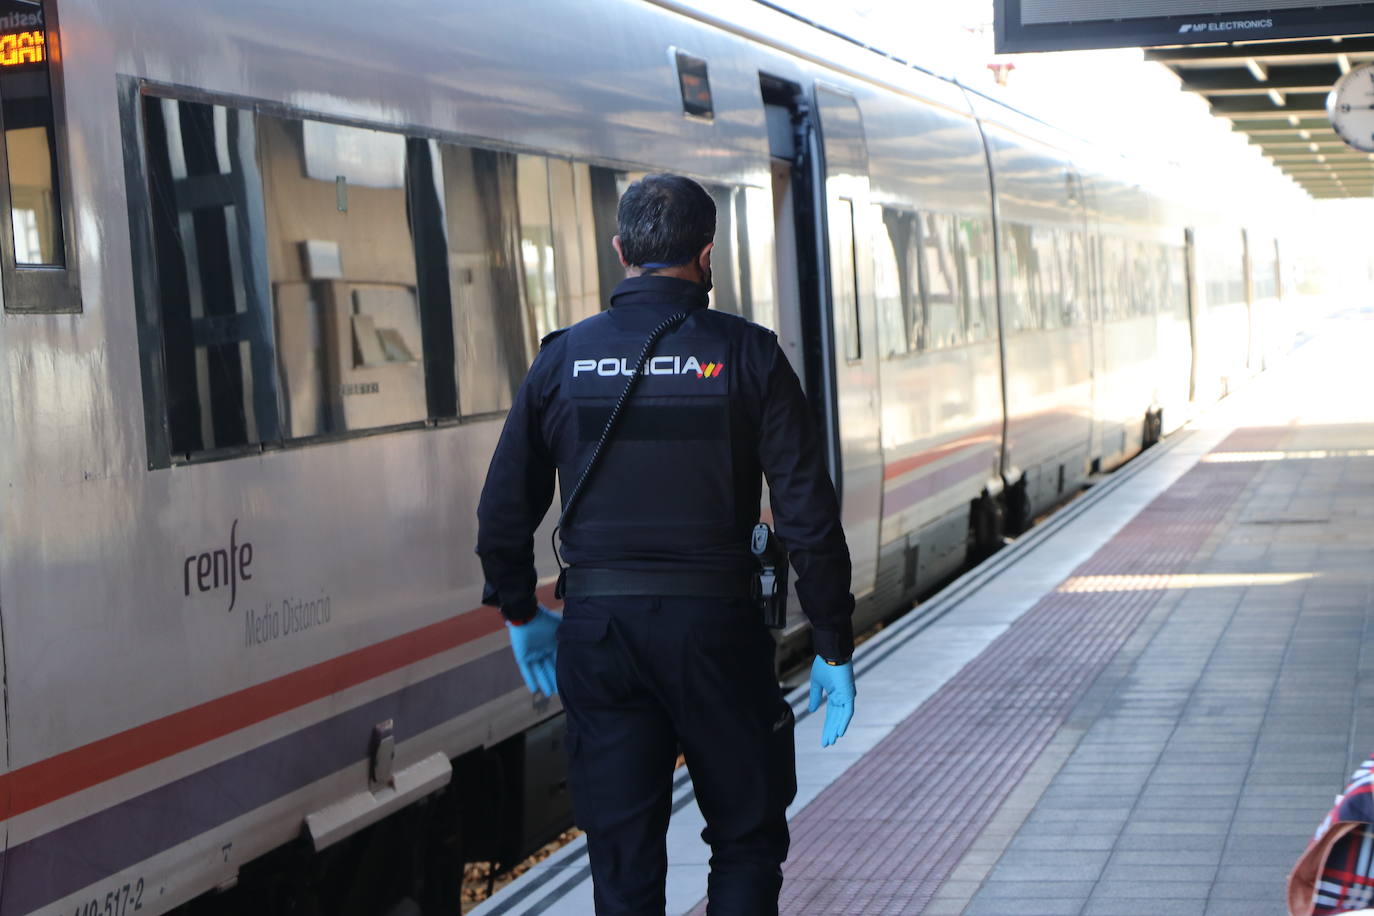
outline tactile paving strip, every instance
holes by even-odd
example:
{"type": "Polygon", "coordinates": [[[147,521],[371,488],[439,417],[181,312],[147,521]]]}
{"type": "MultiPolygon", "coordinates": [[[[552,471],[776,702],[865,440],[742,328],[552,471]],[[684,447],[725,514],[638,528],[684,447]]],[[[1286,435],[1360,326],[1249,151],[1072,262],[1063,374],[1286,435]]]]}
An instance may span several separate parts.
{"type": "MultiPolygon", "coordinates": [[[[791,914],[919,914],[1062,723],[1077,701],[1160,598],[1169,576],[1184,570],[1258,471],[1254,463],[1201,463],[1191,469],[1076,570],[1072,577],[1130,575],[1134,586],[1128,590],[1054,591],[1039,601],[896,729],[792,820],[792,853],[787,864],[780,912],[791,914]]],[[[1238,429],[1215,450],[1222,453],[1277,448],[1289,429],[1238,429]]]]}

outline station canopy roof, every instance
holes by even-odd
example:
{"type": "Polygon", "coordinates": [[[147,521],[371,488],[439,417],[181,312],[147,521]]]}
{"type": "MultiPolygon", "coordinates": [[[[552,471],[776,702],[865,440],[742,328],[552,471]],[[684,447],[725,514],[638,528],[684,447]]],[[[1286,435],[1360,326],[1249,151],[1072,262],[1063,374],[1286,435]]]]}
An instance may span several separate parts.
{"type": "Polygon", "coordinates": [[[1145,58],[1165,64],[1181,78],[1184,90],[1196,92],[1207,100],[1214,115],[1225,118],[1315,198],[1374,197],[1374,154],[1362,153],[1346,145],[1332,130],[1326,108],[1326,97],[1339,77],[1353,67],[1374,60],[1374,36],[1254,42],[1145,49],[1145,58]]]}

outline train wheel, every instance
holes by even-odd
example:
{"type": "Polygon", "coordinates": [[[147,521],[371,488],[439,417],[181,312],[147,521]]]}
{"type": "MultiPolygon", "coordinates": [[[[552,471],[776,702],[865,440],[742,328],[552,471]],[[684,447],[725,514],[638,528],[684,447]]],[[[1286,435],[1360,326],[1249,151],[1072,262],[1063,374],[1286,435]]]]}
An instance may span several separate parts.
{"type": "Polygon", "coordinates": [[[1028,482],[1024,474],[1016,483],[1005,491],[1005,529],[1007,533],[1014,536],[1022,533],[1030,527],[1032,521],[1031,506],[1028,490],[1028,482]]]}
{"type": "Polygon", "coordinates": [[[978,499],[972,503],[970,518],[970,549],[971,559],[975,562],[980,562],[993,554],[1004,545],[1004,517],[1001,504],[985,489],[978,499]]]}
{"type": "Polygon", "coordinates": [[[1162,437],[1162,408],[1160,409],[1147,411],[1144,421],[1142,444],[1142,450],[1155,445],[1162,437]]]}
{"type": "Polygon", "coordinates": [[[428,916],[461,912],[461,904],[464,868],[464,856],[458,792],[451,787],[431,798],[429,805],[429,820],[424,851],[424,870],[422,891],[419,897],[421,911],[428,916]]]}

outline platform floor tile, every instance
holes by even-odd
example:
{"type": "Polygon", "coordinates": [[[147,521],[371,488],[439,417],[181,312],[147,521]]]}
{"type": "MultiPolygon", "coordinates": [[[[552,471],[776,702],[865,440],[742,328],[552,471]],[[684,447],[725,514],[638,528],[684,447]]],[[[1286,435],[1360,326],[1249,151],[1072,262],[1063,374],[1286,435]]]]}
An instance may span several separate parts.
{"type": "MultiPolygon", "coordinates": [[[[1360,315],[1327,328],[1278,371],[1271,372],[1194,423],[1056,530],[1018,542],[1004,571],[964,591],[937,620],[896,624],[860,649],[858,718],[835,748],[817,748],[821,716],[802,717],[798,729],[799,797],[790,812],[794,839],[782,901],[783,914],[914,913],[942,916],[1173,914],[1275,916],[1283,912],[1282,880],[1353,763],[1374,747],[1374,716],[1364,712],[1374,694],[1374,652],[1366,651],[1374,607],[1374,405],[1367,405],[1374,323],[1360,315]]],[[[480,909],[482,915],[591,913],[585,854],[576,843],[523,880],[480,909]]],[[[669,913],[701,913],[707,867],[689,781],[676,796],[670,835],[669,913]]]]}

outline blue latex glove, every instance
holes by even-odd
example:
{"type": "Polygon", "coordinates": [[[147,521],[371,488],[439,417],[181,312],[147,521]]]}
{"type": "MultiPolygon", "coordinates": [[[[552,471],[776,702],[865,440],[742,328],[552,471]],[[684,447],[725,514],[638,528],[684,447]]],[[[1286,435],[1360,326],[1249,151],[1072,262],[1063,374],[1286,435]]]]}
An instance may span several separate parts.
{"type": "Polygon", "coordinates": [[[827,709],[822,738],[822,747],[828,747],[844,735],[852,718],[856,693],[852,662],[841,665],[830,665],[818,655],[812,664],[809,710],[814,713],[821,704],[823,693],[826,697],[827,709]]]}
{"type": "Polygon", "coordinates": [[[540,605],[534,617],[520,626],[506,622],[516,663],[529,690],[536,695],[541,692],[550,697],[557,693],[555,665],[557,649],[556,632],[562,618],[540,605]]]}

